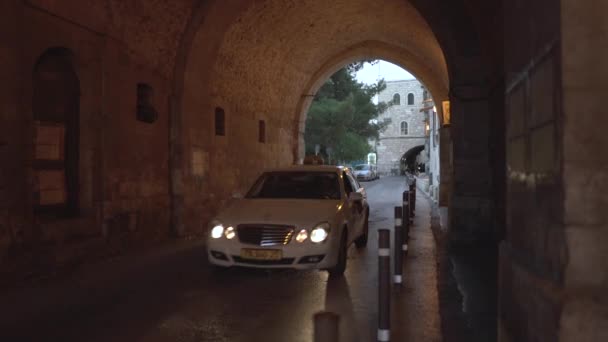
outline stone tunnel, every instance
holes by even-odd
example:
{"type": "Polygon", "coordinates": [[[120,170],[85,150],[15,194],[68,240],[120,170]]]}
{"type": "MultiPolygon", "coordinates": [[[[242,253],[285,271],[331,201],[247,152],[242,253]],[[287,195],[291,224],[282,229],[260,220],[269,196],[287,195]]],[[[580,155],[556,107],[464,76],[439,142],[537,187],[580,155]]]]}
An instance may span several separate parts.
{"type": "Polygon", "coordinates": [[[0,275],[86,259],[112,240],[118,248],[129,248],[127,243],[142,243],[205,233],[208,222],[234,191],[244,191],[262,169],[301,162],[306,114],[316,91],[333,72],[353,61],[382,58],[406,68],[427,86],[436,104],[449,103],[449,111],[439,104],[441,177],[439,206],[447,208],[449,248],[463,250],[483,244],[498,252],[498,341],[597,341],[608,336],[608,268],[603,260],[608,256],[608,154],[601,152],[608,142],[601,123],[605,123],[603,97],[608,87],[607,3],[600,1],[552,0],[522,1],[442,0],[302,0],[223,1],[203,0],[92,0],[80,1],[4,0],[0,5],[0,76],[0,224],[0,275]],[[65,130],[67,150],[56,149],[51,136],[65,130]],[[44,163],[39,160],[56,153],[58,163],[44,163]],[[57,176],[66,183],[57,185],[57,176]]]}

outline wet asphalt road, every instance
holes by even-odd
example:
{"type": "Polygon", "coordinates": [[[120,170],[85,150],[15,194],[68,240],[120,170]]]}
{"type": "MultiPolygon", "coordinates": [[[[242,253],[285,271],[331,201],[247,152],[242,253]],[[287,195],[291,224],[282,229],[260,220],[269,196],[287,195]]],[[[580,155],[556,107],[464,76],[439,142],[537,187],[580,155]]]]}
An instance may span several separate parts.
{"type": "MultiPolygon", "coordinates": [[[[367,249],[350,248],[346,273],[343,278],[329,278],[325,271],[275,271],[232,269],[222,272],[214,272],[207,263],[204,249],[200,244],[159,255],[154,255],[128,261],[136,266],[126,266],[120,263],[106,265],[83,276],[38,289],[25,289],[0,295],[0,341],[140,341],[144,342],[189,341],[275,341],[312,342],[312,315],[321,310],[333,311],[341,316],[341,341],[375,341],[377,324],[377,228],[393,228],[393,207],[398,204],[405,185],[403,177],[387,177],[376,181],[364,183],[370,203],[370,237],[367,249]]],[[[417,267],[416,251],[411,252],[405,276],[421,280],[406,286],[396,297],[393,310],[400,320],[394,330],[401,336],[410,335],[418,340],[439,341],[438,316],[436,312],[436,288],[432,254],[434,246],[426,231],[419,240],[414,230],[412,245],[423,242],[427,261],[417,267]],[[421,324],[422,328],[418,336],[410,328],[421,324]],[[408,272],[419,272],[411,277],[408,272]]],[[[427,215],[422,204],[419,217],[427,215]]]]}

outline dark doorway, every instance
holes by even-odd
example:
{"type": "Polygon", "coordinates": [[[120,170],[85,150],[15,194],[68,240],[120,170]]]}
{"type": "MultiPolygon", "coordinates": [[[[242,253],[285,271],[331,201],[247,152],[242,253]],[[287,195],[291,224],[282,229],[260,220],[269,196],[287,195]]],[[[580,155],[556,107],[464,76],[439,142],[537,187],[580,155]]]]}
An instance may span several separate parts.
{"type": "Polygon", "coordinates": [[[33,94],[32,105],[34,121],[34,152],[33,165],[35,176],[34,199],[34,208],[37,213],[55,216],[74,216],[78,215],[79,201],[79,126],[80,88],[79,81],[73,66],[73,60],[71,52],[64,48],[51,48],[41,56],[34,67],[33,80],[33,94]]]}

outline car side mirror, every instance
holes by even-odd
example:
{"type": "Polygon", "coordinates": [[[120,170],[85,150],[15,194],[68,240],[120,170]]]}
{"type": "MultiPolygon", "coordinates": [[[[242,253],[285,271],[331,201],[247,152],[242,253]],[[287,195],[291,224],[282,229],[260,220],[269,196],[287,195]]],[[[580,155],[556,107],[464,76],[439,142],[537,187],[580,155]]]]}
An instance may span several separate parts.
{"type": "Polygon", "coordinates": [[[232,198],[235,199],[242,199],[243,197],[243,195],[241,193],[237,192],[236,192],[232,194],[232,198]]]}
{"type": "Polygon", "coordinates": [[[362,201],[363,199],[363,194],[362,194],[358,192],[351,192],[349,195],[349,200],[352,201],[362,201]]]}

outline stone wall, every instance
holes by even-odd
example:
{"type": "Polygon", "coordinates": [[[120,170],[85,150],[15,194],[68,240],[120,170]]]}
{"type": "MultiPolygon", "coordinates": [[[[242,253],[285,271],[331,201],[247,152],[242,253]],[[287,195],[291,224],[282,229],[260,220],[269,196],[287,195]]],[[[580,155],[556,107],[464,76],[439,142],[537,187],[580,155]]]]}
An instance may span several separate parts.
{"type": "Polygon", "coordinates": [[[382,175],[394,174],[400,172],[401,159],[404,154],[411,149],[418,146],[425,145],[426,138],[425,133],[424,113],[419,110],[425,106],[423,95],[426,89],[418,80],[404,80],[400,81],[388,81],[386,89],[378,95],[378,102],[392,103],[395,94],[399,94],[400,104],[393,103],[378,119],[379,121],[390,120],[390,123],[384,131],[380,133],[379,140],[376,147],[377,153],[378,172],[382,175]],[[406,135],[401,134],[401,122],[406,122],[408,127],[406,135]],[[414,101],[412,105],[408,104],[408,94],[414,94],[414,101]]]}
{"type": "Polygon", "coordinates": [[[608,269],[605,261],[608,256],[608,171],[608,154],[604,151],[608,143],[608,136],[605,132],[606,114],[605,95],[608,91],[608,65],[604,62],[608,56],[608,24],[601,14],[608,12],[608,3],[600,1],[581,1],[561,0],[562,19],[560,27],[562,36],[561,43],[563,114],[563,135],[560,140],[563,147],[563,200],[565,240],[568,246],[568,256],[564,271],[564,296],[559,335],[560,341],[599,341],[608,340],[608,269]]]}
{"type": "MultiPolygon", "coordinates": [[[[20,120],[19,89],[18,85],[5,82],[0,87],[0,204],[0,264],[4,260],[10,246],[18,239],[19,231],[23,230],[24,221],[18,218],[25,216],[21,204],[25,196],[23,190],[24,179],[19,176],[24,173],[24,166],[17,162],[20,158],[21,150],[19,146],[22,125],[20,120]]],[[[19,65],[18,40],[18,25],[20,14],[18,1],[5,1],[0,4],[0,13],[10,13],[11,15],[3,19],[0,24],[0,78],[4,80],[16,80],[18,76],[19,65]]]]}
{"type": "Polygon", "coordinates": [[[506,119],[507,182],[506,235],[500,249],[500,259],[499,340],[504,341],[558,341],[562,308],[562,291],[564,283],[564,267],[568,261],[568,251],[564,226],[564,212],[563,143],[555,137],[563,130],[564,117],[562,107],[563,102],[560,72],[562,65],[560,54],[559,4],[552,1],[540,1],[531,6],[522,14],[519,5],[524,5],[523,0],[510,3],[505,10],[505,72],[507,76],[506,119]],[[533,24],[541,29],[531,34],[526,27],[533,24]]]}
{"type": "MultiPolygon", "coordinates": [[[[316,90],[331,73],[349,62],[370,58],[386,58],[412,68],[426,84],[442,91],[437,103],[450,97],[453,123],[440,129],[441,184],[440,205],[450,205],[450,240],[452,245],[493,244],[502,239],[500,262],[500,339],[507,341],[606,340],[606,266],[600,262],[606,255],[606,170],[603,96],[606,92],[605,5],[591,1],[489,1],[383,0],[371,8],[365,0],[170,1],[87,0],[83,1],[4,0],[0,4],[0,75],[4,81],[0,86],[0,270],[28,270],[85,260],[98,249],[126,250],[129,242],[167,237],[171,227],[170,217],[183,219],[181,233],[205,233],[207,222],[235,191],[244,191],[262,168],[289,164],[298,159],[303,116],[316,90]],[[33,70],[41,54],[57,46],[71,51],[80,89],[79,216],[49,221],[34,214],[33,70]],[[154,89],[152,104],[160,115],[153,124],[136,121],[137,83],[146,83],[154,89]],[[215,135],[214,112],[219,106],[226,115],[226,135],[215,135]],[[266,141],[258,141],[258,121],[266,122],[266,141]]],[[[420,112],[422,89],[417,81],[390,82],[380,101],[389,101],[398,92],[402,103],[385,113],[394,121],[380,139],[378,162],[381,171],[388,172],[408,149],[424,143],[424,118],[420,112]],[[400,136],[400,121],[408,121],[408,136],[400,136]],[[415,105],[407,106],[407,93],[415,93],[415,105]]]]}
{"type": "Polygon", "coordinates": [[[3,28],[1,72],[7,81],[1,85],[0,154],[0,272],[33,269],[42,270],[95,258],[101,253],[114,253],[124,251],[130,243],[167,238],[169,225],[168,158],[168,116],[169,82],[175,49],[166,50],[164,44],[176,44],[176,33],[168,22],[183,15],[183,7],[166,3],[146,7],[147,14],[135,8],[124,8],[122,2],[103,3],[99,1],[60,3],[41,1],[4,1],[0,13],[3,28]],[[58,217],[35,214],[37,174],[33,169],[35,125],[33,114],[33,74],[36,63],[47,50],[61,47],[73,56],[71,63],[79,82],[78,214],[68,217],[58,217]],[[146,83],[155,91],[151,103],[158,113],[158,120],[151,124],[136,120],[137,83],[146,83]],[[144,16],[153,16],[158,19],[155,27],[146,27],[144,16]],[[153,40],[146,39],[148,34],[156,36],[153,40]]]}
{"type": "Polygon", "coordinates": [[[430,127],[429,138],[427,142],[429,157],[429,169],[428,173],[429,181],[429,192],[433,201],[438,202],[439,200],[439,194],[441,186],[441,174],[440,151],[440,134],[441,124],[437,115],[434,111],[430,111],[430,127]]]}
{"type": "Polygon", "coordinates": [[[43,262],[49,265],[87,259],[87,252],[105,248],[119,252],[129,248],[129,243],[168,237],[170,232],[181,234],[204,234],[209,220],[235,191],[243,192],[263,168],[292,164],[298,149],[298,133],[309,91],[324,80],[318,76],[352,59],[387,56],[408,65],[445,97],[447,93],[447,68],[441,48],[422,16],[410,3],[398,0],[387,0],[375,7],[376,15],[370,16],[367,1],[287,1],[279,0],[226,2],[214,1],[144,1],[92,0],[69,2],[7,0],[2,3],[1,19],[2,30],[0,74],[9,81],[1,84],[0,143],[0,257],[11,262],[22,262],[26,253],[33,255],[31,263],[43,262]],[[72,54],[80,89],[79,200],[80,214],[70,218],[43,220],[33,213],[36,175],[32,168],[34,123],[32,113],[32,71],[38,59],[48,48],[63,47],[72,54]],[[137,85],[144,82],[154,90],[152,103],[158,114],[158,121],[147,123],[136,120],[137,85]],[[217,107],[224,109],[226,135],[215,135],[214,113],[217,107]],[[259,121],[264,121],[266,129],[265,141],[259,142],[259,121]],[[327,13],[345,13],[340,20],[327,17],[327,13]],[[336,32],[330,40],[327,31],[336,32]],[[305,29],[293,31],[294,25],[305,29]]]}

